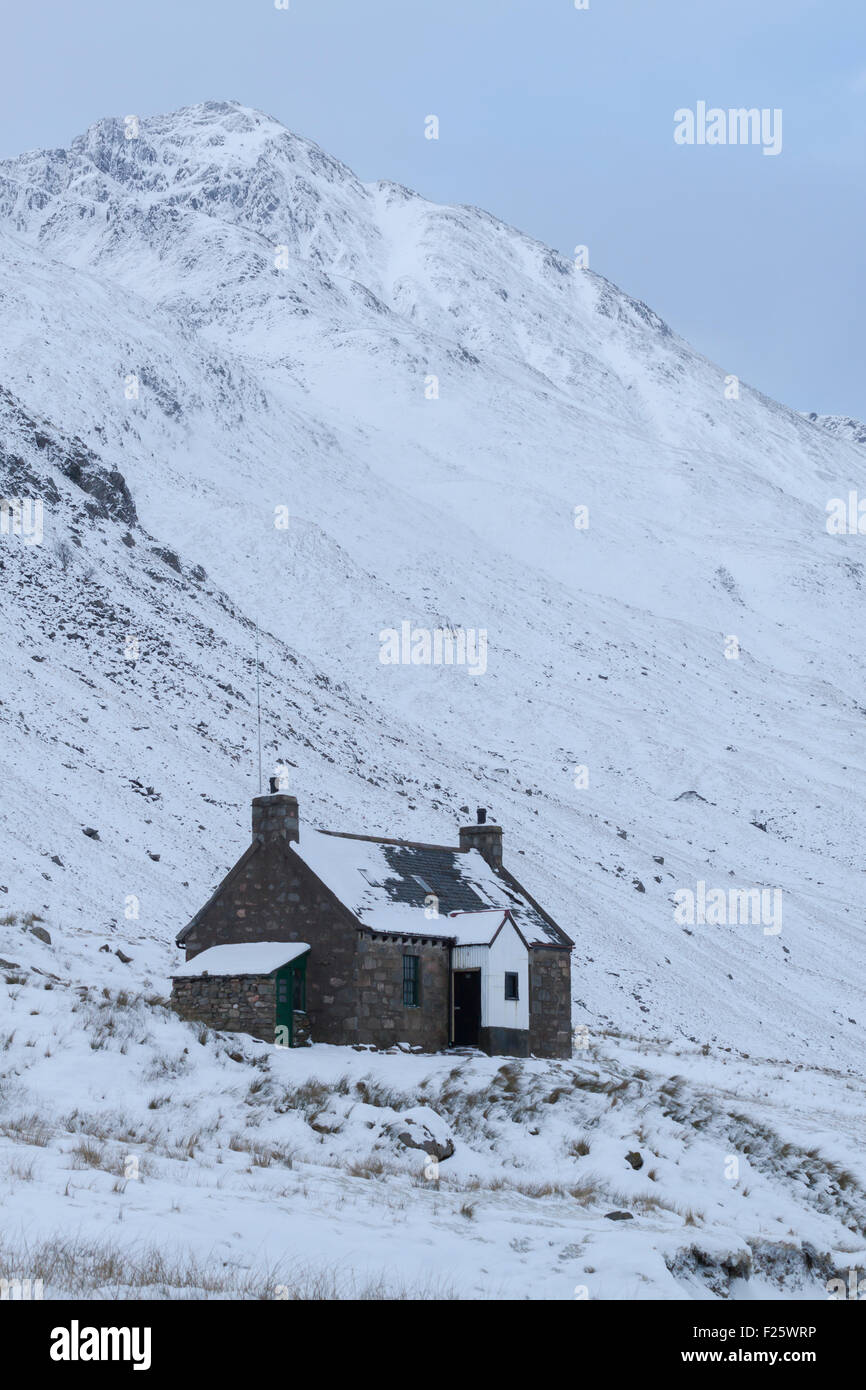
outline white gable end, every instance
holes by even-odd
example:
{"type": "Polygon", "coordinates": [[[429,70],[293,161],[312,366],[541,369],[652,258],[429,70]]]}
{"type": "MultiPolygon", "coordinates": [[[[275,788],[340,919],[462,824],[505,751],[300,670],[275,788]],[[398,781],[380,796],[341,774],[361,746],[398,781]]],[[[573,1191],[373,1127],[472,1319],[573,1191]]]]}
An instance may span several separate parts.
{"type": "Polygon", "coordinates": [[[452,952],[452,969],[457,970],[479,969],[481,973],[481,1027],[529,1030],[529,962],[527,949],[510,919],[506,919],[491,945],[456,946],[452,952]],[[505,977],[507,973],[518,974],[518,999],[513,1001],[505,998],[505,977]]]}

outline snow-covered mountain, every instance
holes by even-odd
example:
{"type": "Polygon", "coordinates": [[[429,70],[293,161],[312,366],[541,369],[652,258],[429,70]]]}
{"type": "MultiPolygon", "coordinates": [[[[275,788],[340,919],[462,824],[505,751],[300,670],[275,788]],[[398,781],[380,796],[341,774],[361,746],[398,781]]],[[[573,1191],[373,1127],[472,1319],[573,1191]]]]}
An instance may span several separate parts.
{"type": "Polygon", "coordinates": [[[6,637],[0,702],[6,771],[0,809],[0,905],[41,914],[101,970],[105,943],[131,956],[136,980],[165,992],[177,932],[248,841],[248,801],[256,789],[255,622],[260,630],[266,771],[284,760],[309,824],[453,842],[466,811],[484,803],[504,826],[507,861],[574,938],[575,1022],[839,1069],[860,1069],[864,1015],[864,663],[857,636],[865,578],[861,537],[828,535],[825,506],[860,482],[863,448],[734,380],[738,364],[707,362],[650,310],[603,279],[474,207],[440,207],[393,183],[362,184],[345,166],[259,111],[213,102],[135,123],[101,120],[66,149],[30,153],[0,164],[0,486],[11,496],[44,499],[44,541],[0,534],[0,569],[6,637]],[[406,623],[487,631],[487,668],[382,664],[380,632],[406,623]],[[696,886],[782,890],[783,929],[676,921],[674,895],[696,886]]]}

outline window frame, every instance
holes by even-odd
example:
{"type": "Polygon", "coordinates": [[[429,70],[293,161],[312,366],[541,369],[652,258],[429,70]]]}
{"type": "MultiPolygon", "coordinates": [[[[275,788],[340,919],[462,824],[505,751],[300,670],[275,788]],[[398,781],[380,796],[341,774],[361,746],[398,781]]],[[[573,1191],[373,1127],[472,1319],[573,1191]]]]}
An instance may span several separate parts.
{"type": "Polygon", "coordinates": [[[421,957],[417,954],[403,954],[402,961],[402,1000],[404,1008],[417,1008],[421,1006],[421,976],[420,965],[421,957]],[[413,962],[412,966],[408,966],[409,962],[413,962]]]}
{"type": "Polygon", "coordinates": [[[519,972],[512,972],[508,971],[504,973],[504,1000],[508,1002],[519,1002],[519,972]],[[509,982],[513,980],[513,994],[509,994],[509,982]]]}

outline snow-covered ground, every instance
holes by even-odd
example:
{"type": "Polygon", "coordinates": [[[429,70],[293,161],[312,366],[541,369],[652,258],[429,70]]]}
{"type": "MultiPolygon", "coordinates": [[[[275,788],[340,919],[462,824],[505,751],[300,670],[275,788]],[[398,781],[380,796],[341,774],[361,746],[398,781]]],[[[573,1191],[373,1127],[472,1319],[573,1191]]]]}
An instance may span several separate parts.
{"type": "Polygon", "coordinates": [[[45,1296],[83,1292],[138,1297],[253,1296],[270,1298],[325,1296],[546,1299],[825,1298],[827,1281],[866,1264],[862,1088],[839,1073],[606,1034],[565,1062],[367,1051],[321,1045],[288,1051],[196,1028],[177,1019],[155,992],[133,993],[121,984],[129,968],[105,953],[102,987],[92,986],[95,943],[83,935],[45,944],[21,922],[0,926],[0,945],[9,1003],[0,1038],[3,1077],[0,1116],[0,1197],[6,1212],[0,1252],[7,1271],[44,1282],[45,1296]],[[401,1137],[438,1144],[439,1162],[401,1137]]]}
{"type": "Polygon", "coordinates": [[[317,1252],[360,1276],[421,1284],[430,1276],[468,1295],[568,1296],[583,1281],[595,1296],[694,1295],[710,1241],[708,1288],[752,1249],[751,1287],[786,1270],[786,1290],[823,1288],[824,1268],[862,1243],[863,536],[828,534],[827,503],[857,489],[866,460],[857,423],[795,413],[695,353],[647,307],[478,209],[436,206],[391,183],[365,184],[311,143],[237,103],[207,103],[144,122],[128,141],[122,121],[100,121],[69,148],[0,163],[0,494],[43,499],[41,544],[0,532],[1,680],[0,916],[12,915],[0,952],[30,983],[10,984],[10,1050],[1,1058],[4,1124],[37,1112],[48,1141],[23,1159],[20,1129],[2,1153],[34,1173],[14,1184],[20,1237],[163,1241],[209,1258],[230,1242],[228,1269],[317,1252]],[[165,998],[177,933],[249,842],[249,800],[256,790],[255,649],[259,625],[266,772],[286,764],[305,825],[456,843],[457,826],[482,803],[505,828],[505,861],[574,939],[574,1021],[590,1048],[569,1064],[268,1050],[196,1036],[143,998],[165,998]],[[437,1189],[412,1168],[417,1156],[382,1136],[356,1085],[367,1076],[401,1108],[428,1102],[455,1132],[437,1189]],[[487,668],[382,664],[380,632],[405,622],[486,631],[487,668]],[[781,895],[782,922],[689,922],[676,918],[677,893],[760,888],[781,895]],[[133,1130],[151,1145],[151,1174],[113,1192],[116,1176],[69,1156],[84,1135],[112,1166],[133,1130]],[[322,1134],[279,1096],[347,1077],[333,1099],[339,1134],[322,1134]],[[297,1149],[295,1166],[252,1164],[230,1134],[297,1149]],[[127,1050],[90,1044],[102,1000],[127,1050]],[[352,1175],[346,1157],[371,1153],[381,1138],[384,1172],[352,1175]],[[103,1135],[66,1124],[71,1113],[109,1112],[103,1135]],[[52,935],[49,948],[22,928],[37,913],[52,935]],[[723,1172],[727,1154],[749,1175],[734,1181],[723,1172]],[[467,1126],[460,1095],[484,1122],[467,1126]],[[633,1221],[609,1221],[606,1210],[632,1210],[633,1221]]]}

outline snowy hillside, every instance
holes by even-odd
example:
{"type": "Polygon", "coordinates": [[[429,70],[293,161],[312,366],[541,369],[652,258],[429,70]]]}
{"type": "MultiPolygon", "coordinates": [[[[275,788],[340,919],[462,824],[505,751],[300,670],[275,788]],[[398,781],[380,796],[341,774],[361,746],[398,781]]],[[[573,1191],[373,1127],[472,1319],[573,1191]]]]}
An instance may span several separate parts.
{"type": "Polygon", "coordinates": [[[826,500],[857,484],[863,451],[741,384],[737,400],[725,386],[737,363],[714,366],[684,344],[645,306],[476,208],[435,206],[393,183],[361,184],[346,167],[267,117],[232,103],[210,103],[142,122],[135,139],[121,120],[100,121],[67,149],[27,154],[0,166],[4,486],[15,496],[45,496],[44,544],[0,537],[7,652],[1,710],[9,769],[0,814],[3,901],[11,910],[49,912],[66,930],[157,944],[167,973],[175,933],[247,842],[249,796],[256,790],[252,619],[262,628],[267,763],[288,762],[309,823],[453,842],[463,808],[486,803],[506,828],[506,858],[575,938],[575,1019],[842,1067],[859,1063],[864,975],[861,768],[863,660],[852,640],[863,599],[860,537],[826,534],[826,500]],[[487,670],[381,664],[380,631],[403,623],[487,630],[487,670]],[[783,890],[782,933],[747,924],[686,927],[674,919],[674,893],[697,885],[783,890]],[[141,902],[138,920],[123,917],[130,894],[141,902]],[[577,506],[589,507],[588,529],[574,527],[577,506]]]}

